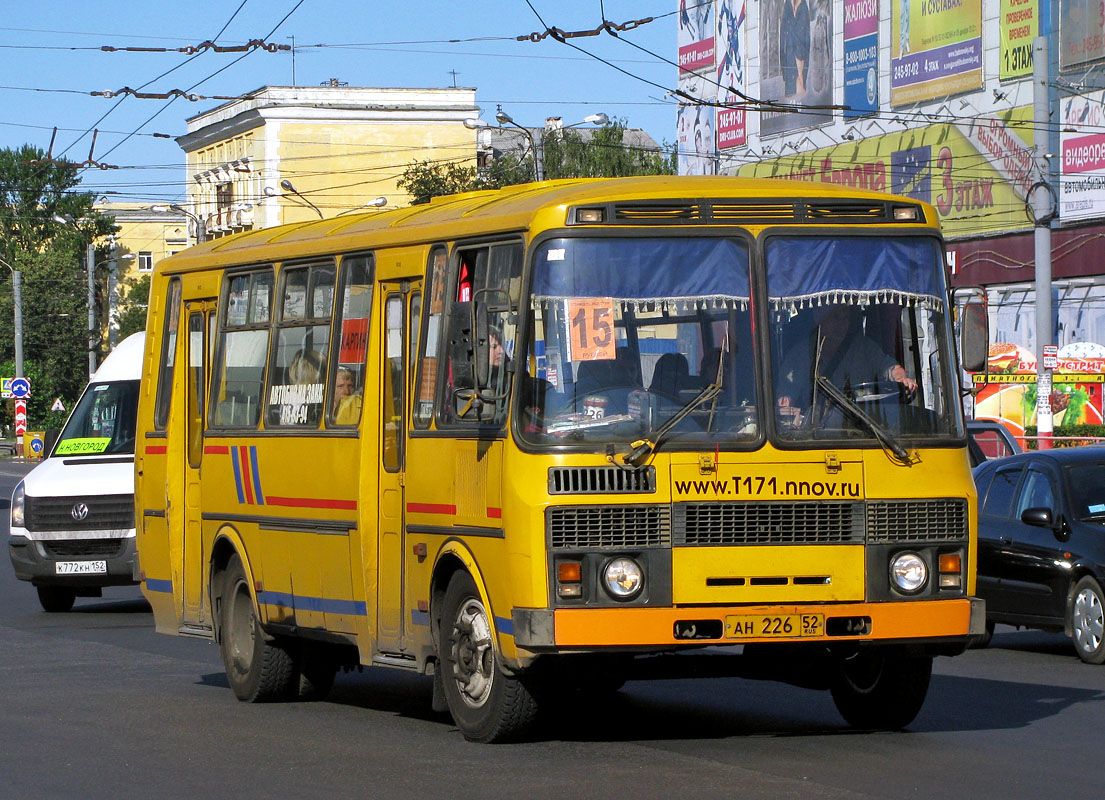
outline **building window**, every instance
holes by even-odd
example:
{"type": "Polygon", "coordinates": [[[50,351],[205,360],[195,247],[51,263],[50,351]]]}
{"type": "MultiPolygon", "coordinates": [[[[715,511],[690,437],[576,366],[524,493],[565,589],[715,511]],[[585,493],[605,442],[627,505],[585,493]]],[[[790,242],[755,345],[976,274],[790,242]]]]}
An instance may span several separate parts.
{"type": "Polygon", "coordinates": [[[138,254],[138,272],[143,273],[152,272],[153,268],[153,254],[149,251],[140,251],[138,254]]]}
{"type": "Polygon", "coordinates": [[[233,184],[229,182],[216,185],[216,204],[218,211],[227,208],[233,203],[233,184]]]}

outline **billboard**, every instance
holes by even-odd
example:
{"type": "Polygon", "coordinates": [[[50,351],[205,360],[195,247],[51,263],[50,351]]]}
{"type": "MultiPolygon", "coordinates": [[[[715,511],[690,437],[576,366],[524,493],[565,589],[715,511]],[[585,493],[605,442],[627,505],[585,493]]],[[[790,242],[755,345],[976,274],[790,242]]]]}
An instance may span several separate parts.
{"type": "MultiPolygon", "coordinates": [[[[715,110],[713,106],[686,103],[679,106],[677,114],[677,170],[679,175],[716,175],[717,165],[715,146],[715,110]]],[[[699,79],[681,82],[681,89],[695,97],[703,97],[702,92],[706,90],[706,80],[699,79]]]]}
{"type": "Polygon", "coordinates": [[[777,108],[760,107],[760,135],[773,135],[832,121],[833,86],[832,7],[831,0],[762,0],[760,7],[759,30],[760,79],[759,99],[779,103],[777,108]]]}
{"type": "Polygon", "coordinates": [[[845,120],[871,114],[877,111],[879,103],[878,88],[878,41],[879,9],[878,0],[844,0],[844,104],[848,107],[843,113],[845,120]]]}
{"type": "Polygon", "coordinates": [[[719,86],[717,98],[722,107],[718,108],[716,116],[717,146],[719,150],[744,145],[746,141],[746,117],[742,99],[736,92],[745,93],[745,68],[747,60],[745,17],[746,0],[719,0],[717,19],[717,82],[719,86]]]}
{"type": "Polygon", "coordinates": [[[1032,75],[1033,69],[1032,63],[1033,40],[1038,34],[1040,17],[1039,0],[1001,0],[1000,5],[999,30],[1000,44],[999,67],[999,78],[1003,81],[1032,75]]]}
{"type": "Polygon", "coordinates": [[[1059,213],[1062,220],[1073,220],[1105,216],[1105,105],[1105,92],[1098,91],[1085,95],[1077,95],[1063,98],[1060,103],[1060,161],[1059,213]]]}
{"type": "Polygon", "coordinates": [[[677,20],[678,63],[681,73],[699,71],[713,66],[715,62],[714,23],[713,10],[714,0],[681,0],[677,20]]]}
{"type": "Polygon", "coordinates": [[[1105,16],[1103,16],[1101,3],[1090,0],[1059,0],[1059,64],[1061,70],[1073,69],[1105,58],[1105,16]]]}
{"type": "Polygon", "coordinates": [[[983,87],[982,62],[982,0],[891,0],[891,105],[896,106],[909,104],[983,87]]]}

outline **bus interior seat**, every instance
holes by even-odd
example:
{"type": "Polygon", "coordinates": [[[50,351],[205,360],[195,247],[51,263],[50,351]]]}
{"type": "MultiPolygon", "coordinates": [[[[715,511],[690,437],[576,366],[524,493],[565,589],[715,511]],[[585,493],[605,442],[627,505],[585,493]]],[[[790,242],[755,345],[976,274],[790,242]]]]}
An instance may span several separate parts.
{"type": "Polygon", "coordinates": [[[681,391],[690,387],[689,364],[683,353],[673,352],[662,354],[656,363],[649,388],[650,392],[672,397],[678,397],[681,391]]]}

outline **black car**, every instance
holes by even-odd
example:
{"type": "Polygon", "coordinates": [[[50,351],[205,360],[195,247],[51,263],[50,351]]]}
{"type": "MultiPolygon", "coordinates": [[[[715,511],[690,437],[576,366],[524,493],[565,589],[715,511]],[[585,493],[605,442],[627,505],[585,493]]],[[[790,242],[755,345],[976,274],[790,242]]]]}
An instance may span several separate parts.
{"type": "Polygon", "coordinates": [[[1105,581],[1105,447],[1088,446],[1028,452],[984,463],[973,470],[979,497],[979,538],[977,595],[985,599],[988,630],[992,631],[994,623],[1066,632],[1072,638],[1079,656],[1088,663],[1105,664],[1105,610],[1102,586],[1105,581]]]}

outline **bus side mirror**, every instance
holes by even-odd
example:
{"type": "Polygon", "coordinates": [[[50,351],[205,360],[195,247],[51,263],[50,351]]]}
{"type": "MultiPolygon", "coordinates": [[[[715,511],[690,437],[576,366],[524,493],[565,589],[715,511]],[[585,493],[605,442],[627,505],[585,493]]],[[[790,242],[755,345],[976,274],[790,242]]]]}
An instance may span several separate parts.
{"type": "Polygon", "coordinates": [[[988,321],[987,310],[983,304],[975,302],[965,304],[962,308],[960,330],[960,352],[963,368],[970,372],[979,372],[984,371],[987,363],[989,339],[988,332],[988,321]]]}

